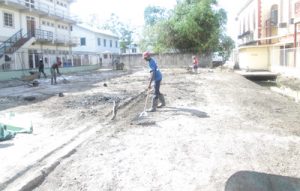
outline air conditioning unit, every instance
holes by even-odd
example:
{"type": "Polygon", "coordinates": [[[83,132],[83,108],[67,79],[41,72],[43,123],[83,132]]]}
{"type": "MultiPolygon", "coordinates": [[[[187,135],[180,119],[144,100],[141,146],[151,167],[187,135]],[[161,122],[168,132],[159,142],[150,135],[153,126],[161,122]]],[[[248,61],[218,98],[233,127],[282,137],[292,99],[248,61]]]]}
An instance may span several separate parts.
{"type": "Polygon", "coordinates": [[[279,23],[279,28],[287,28],[287,23],[285,22],[281,22],[283,23],[279,23]]]}
{"type": "Polygon", "coordinates": [[[291,18],[289,23],[292,24],[294,24],[294,18],[291,18]]]}

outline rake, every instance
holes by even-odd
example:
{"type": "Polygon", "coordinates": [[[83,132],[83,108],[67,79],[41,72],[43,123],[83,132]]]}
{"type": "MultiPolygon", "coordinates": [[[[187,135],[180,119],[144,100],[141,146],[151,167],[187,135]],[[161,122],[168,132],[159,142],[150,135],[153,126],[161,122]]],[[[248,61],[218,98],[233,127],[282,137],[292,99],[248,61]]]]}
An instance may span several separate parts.
{"type": "Polygon", "coordinates": [[[139,118],[143,117],[147,117],[148,115],[146,110],[148,99],[150,93],[150,89],[148,89],[146,98],[144,106],[144,109],[142,113],[140,113],[139,118]]]}

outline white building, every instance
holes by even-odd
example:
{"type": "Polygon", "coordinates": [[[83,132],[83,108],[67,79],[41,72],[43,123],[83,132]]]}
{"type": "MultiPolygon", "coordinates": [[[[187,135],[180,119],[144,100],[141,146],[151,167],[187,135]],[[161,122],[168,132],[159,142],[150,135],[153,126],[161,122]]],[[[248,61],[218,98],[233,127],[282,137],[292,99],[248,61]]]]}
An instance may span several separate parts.
{"type": "Polygon", "coordinates": [[[300,71],[300,0],[247,0],[237,16],[239,29],[239,64],[242,69],[253,70],[269,70],[274,72],[292,74],[299,77],[300,71]]]}
{"type": "Polygon", "coordinates": [[[92,64],[100,64],[104,66],[107,66],[113,63],[115,56],[120,55],[119,41],[119,37],[107,31],[99,30],[98,28],[85,24],[78,24],[73,26],[72,36],[75,36],[79,38],[80,42],[78,46],[73,48],[73,56],[77,57],[77,61],[81,63],[92,64]]]}
{"type": "Polygon", "coordinates": [[[70,57],[72,46],[76,46],[78,39],[70,37],[73,24],[75,24],[75,19],[70,14],[69,7],[73,0],[0,0],[0,70],[5,70],[28,69],[35,68],[39,59],[43,57],[46,68],[56,61],[58,56],[64,64],[73,65],[70,57]]]}

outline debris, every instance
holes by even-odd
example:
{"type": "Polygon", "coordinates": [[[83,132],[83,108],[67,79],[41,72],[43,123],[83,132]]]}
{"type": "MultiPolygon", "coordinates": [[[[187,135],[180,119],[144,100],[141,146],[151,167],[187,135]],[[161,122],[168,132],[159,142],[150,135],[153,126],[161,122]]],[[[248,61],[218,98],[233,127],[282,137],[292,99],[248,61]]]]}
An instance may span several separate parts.
{"type": "Polygon", "coordinates": [[[16,133],[12,132],[7,130],[6,126],[2,124],[0,124],[0,141],[10,140],[11,139],[15,137],[16,133]]]}
{"type": "Polygon", "coordinates": [[[8,140],[14,138],[16,134],[21,133],[32,133],[33,131],[32,122],[25,116],[18,116],[14,113],[6,113],[8,114],[4,114],[0,115],[0,141],[8,140]]]}
{"type": "Polygon", "coordinates": [[[35,80],[32,82],[32,86],[35,87],[37,87],[39,84],[39,82],[35,80]]]}
{"type": "Polygon", "coordinates": [[[114,100],[113,102],[112,115],[111,121],[112,120],[114,120],[116,116],[119,103],[119,102],[114,100]]]}
{"type": "Polygon", "coordinates": [[[28,76],[22,76],[21,79],[23,81],[28,81],[26,82],[32,81],[39,78],[39,74],[40,76],[39,72],[34,72],[30,71],[29,73],[31,74],[28,76]]]}
{"type": "Polygon", "coordinates": [[[24,97],[24,100],[27,101],[32,101],[36,100],[36,97],[34,96],[28,96],[24,97]]]}
{"type": "Polygon", "coordinates": [[[105,83],[102,85],[105,87],[107,87],[107,84],[105,83]]]}
{"type": "Polygon", "coordinates": [[[60,97],[64,97],[64,95],[61,91],[58,95],[60,97]]]}

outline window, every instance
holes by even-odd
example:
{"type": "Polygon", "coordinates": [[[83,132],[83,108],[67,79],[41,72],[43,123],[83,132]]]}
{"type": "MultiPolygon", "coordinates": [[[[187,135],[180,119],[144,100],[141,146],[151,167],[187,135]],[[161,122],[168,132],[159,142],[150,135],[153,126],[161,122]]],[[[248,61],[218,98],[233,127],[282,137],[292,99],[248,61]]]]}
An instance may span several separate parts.
{"type": "Polygon", "coordinates": [[[32,8],[36,8],[34,6],[35,3],[34,0],[25,0],[25,3],[26,7],[32,8]]]}
{"type": "Polygon", "coordinates": [[[99,38],[97,39],[98,43],[98,46],[101,46],[101,38],[99,38]]]}
{"type": "Polygon", "coordinates": [[[106,39],[103,39],[103,46],[106,47],[106,39]]]}
{"type": "Polygon", "coordinates": [[[256,28],[256,14],[254,10],[253,15],[253,30],[257,29],[256,28]]]}
{"type": "Polygon", "coordinates": [[[272,26],[276,26],[278,23],[278,6],[277,5],[273,5],[271,8],[271,24],[272,26]]]}
{"type": "Polygon", "coordinates": [[[113,44],[111,39],[110,42],[110,47],[112,47],[112,43],[113,44]]]}
{"type": "Polygon", "coordinates": [[[86,39],[87,38],[83,37],[81,38],[80,39],[80,45],[82,46],[86,46],[86,39]]]}
{"type": "Polygon", "coordinates": [[[4,26],[9,27],[14,27],[14,23],[13,20],[14,22],[13,18],[13,14],[9,13],[4,13],[4,26]]]}
{"type": "Polygon", "coordinates": [[[118,48],[118,41],[115,41],[115,47],[118,48]]]}

